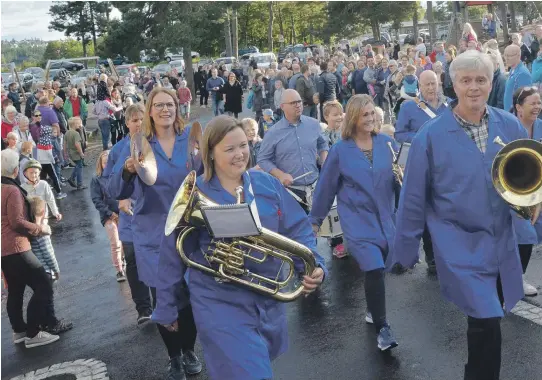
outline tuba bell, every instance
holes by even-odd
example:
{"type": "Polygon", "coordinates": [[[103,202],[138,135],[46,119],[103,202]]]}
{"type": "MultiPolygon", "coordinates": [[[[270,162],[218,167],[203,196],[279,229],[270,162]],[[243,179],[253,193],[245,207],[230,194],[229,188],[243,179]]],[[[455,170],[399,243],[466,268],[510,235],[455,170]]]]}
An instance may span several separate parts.
{"type": "MultiPolygon", "coordinates": [[[[201,211],[202,207],[218,205],[203,194],[196,185],[196,172],[192,171],[184,180],[175,197],[169,211],[164,232],[168,236],[178,228],[182,228],[176,244],[177,250],[183,262],[188,266],[199,270],[218,279],[249,288],[255,292],[269,296],[281,302],[291,302],[300,296],[304,288],[301,283],[293,284],[296,280],[294,259],[301,259],[304,265],[304,275],[310,275],[316,267],[315,258],[310,249],[303,245],[265,228],[261,228],[261,235],[230,239],[231,241],[220,240],[215,242],[215,247],[204,254],[210,266],[200,264],[190,259],[183,250],[183,244],[185,240],[196,228],[206,226],[205,220],[201,211]],[[244,262],[249,261],[261,264],[265,262],[269,256],[281,260],[277,274],[272,277],[263,276],[244,268],[244,262]],[[260,253],[259,257],[253,254],[260,253]],[[213,268],[213,263],[217,268],[213,268]]],[[[240,202],[241,187],[236,201],[240,202]]]]}
{"type": "Polygon", "coordinates": [[[492,182],[498,194],[522,217],[530,220],[537,205],[542,202],[542,143],[529,139],[521,139],[505,144],[500,137],[496,137],[493,142],[503,146],[497,154],[492,164],[492,182]]]}

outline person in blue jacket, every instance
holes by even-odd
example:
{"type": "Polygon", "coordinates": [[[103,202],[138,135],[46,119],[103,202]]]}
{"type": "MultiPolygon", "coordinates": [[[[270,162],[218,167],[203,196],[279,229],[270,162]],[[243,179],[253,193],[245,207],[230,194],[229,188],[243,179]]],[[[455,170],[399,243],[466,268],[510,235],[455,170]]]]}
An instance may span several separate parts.
{"type": "MultiPolygon", "coordinates": [[[[259,380],[272,378],[271,361],[286,351],[288,343],[285,305],[270,297],[259,294],[245,287],[218,280],[197,269],[189,268],[186,273],[191,302],[209,377],[214,380],[259,380]]],[[[316,251],[316,242],[306,213],[276,178],[262,171],[252,169],[247,171],[250,155],[248,141],[240,122],[229,116],[224,115],[213,118],[206,126],[201,144],[204,174],[197,178],[196,184],[203,194],[219,205],[236,203],[236,187],[243,186],[242,201],[257,209],[262,226],[308,247],[314,254],[318,266],[310,276],[303,276],[304,293],[311,293],[321,284],[327,271],[323,259],[316,251]]],[[[174,233],[164,239],[161,249],[159,267],[160,276],[157,286],[158,304],[152,319],[158,323],[165,325],[170,329],[183,328],[176,318],[178,306],[186,301],[180,295],[183,285],[184,265],[175,247],[178,233],[174,233]]],[[[205,253],[215,249],[215,244],[204,226],[189,236],[190,243],[183,246],[190,259],[209,267],[205,253]]],[[[270,258],[262,264],[245,262],[246,269],[262,275],[275,277],[280,267],[280,261],[275,258],[270,258]]],[[[303,265],[300,260],[294,259],[296,273],[301,273],[303,265]]]]}
{"type": "Polygon", "coordinates": [[[384,258],[393,250],[395,201],[394,189],[395,183],[392,169],[393,155],[388,144],[396,145],[390,137],[375,132],[375,106],[370,95],[354,95],[347,104],[345,122],[342,132],[342,139],[332,146],[327,159],[322,168],[314,196],[310,219],[316,234],[330,210],[334,200],[337,196],[337,209],[349,252],[356,260],[361,270],[365,272],[365,291],[367,302],[366,322],[374,324],[377,334],[377,344],[380,350],[385,351],[398,346],[386,318],[384,271],[384,258]]]}
{"type": "MultiPolygon", "coordinates": [[[[516,116],[527,131],[529,138],[542,142],[542,120],[538,118],[542,108],[541,97],[537,87],[520,87],[514,94],[513,99],[513,106],[512,113],[516,116]]],[[[529,263],[534,245],[539,243],[542,230],[542,219],[538,220],[534,227],[529,221],[519,217],[513,213],[514,226],[518,243],[518,247],[523,273],[525,274],[529,263]]],[[[523,281],[523,289],[526,296],[536,296],[538,292],[537,288],[524,280],[523,281]]]]}
{"type": "Polygon", "coordinates": [[[527,133],[516,118],[508,112],[487,106],[493,74],[493,64],[487,55],[473,50],[461,54],[451,63],[450,72],[457,98],[441,115],[427,123],[414,139],[410,148],[396,222],[395,252],[387,258],[386,266],[390,269],[396,261],[407,267],[412,267],[417,263],[420,237],[426,225],[431,233],[442,295],[461,309],[468,317],[467,343],[468,357],[464,375],[464,380],[499,379],[501,360],[501,337],[500,320],[503,316],[503,304],[509,312],[523,296],[522,281],[522,270],[509,206],[497,192],[492,183],[491,167],[494,159],[501,146],[493,141],[498,136],[506,143],[527,137],[527,133]]]}
{"type": "MultiPolygon", "coordinates": [[[[147,185],[137,176],[133,159],[130,155],[130,144],[126,144],[119,156],[127,158],[117,162],[112,171],[108,184],[110,194],[118,200],[134,198],[132,223],[133,239],[139,279],[151,288],[154,299],[158,278],[162,275],[158,270],[158,261],[165,224],[170,205],[178,189],[186,176],[192,169],[189,153],[189,135],[190,127],[186,127],[179,115],[179,104],[174,92],[157,86],[148,96],[142,127],[142,132],[148,139],[156,160],[158,171],[156,182],[151,186],[147,185]]],[[[201,364],[193,351],[197,332],[187,293],[182,293],[187,302],[180,306],[178,313],[179,331],[170,331],[159,324],[158,329],[168,350],[169,357],[168,380],[184,379],[186,374],[195,374],[201,372],[202,368],[201,364]]]]}
{"type": "MultiPolygon", "coordinates": [[[[132,220],[132,205],[133,201],[131,199],[119,200],[119,221],[118,225],[119,235],[126,263],[126,276],[130,287],[131,295],[138,313],[137,324],[140,325],[150,321],[153,307],[151,302],[150,291],[149,287],[139,279],[133,241],[132,220]]],[[[125,114],[126,125],[128,129],[129,134],[112,147],[107,164],[102,174],[103,177],[109,178],[112,171],[117,162],[121,161],[124,162],[128,157],[119,157],[126,145],[130,145],[132,134],[139,132],[142,123],[145,110],[141,104],[133,104],[126,109],[125,114]]],[[[136,194],[131,196],[136,199],[136,194]]],[[[129,151],[124,151],[127,155],[129,151]]]]}
{"type": "MultiPolygon", "coordinates": [[[[443,95],[439,95],[437,75],[432,70],[427,70],[421,73],[419,81],[420,91],[419,97],[412,100],[408,100],[404,102],[400,109],[396,125],[395,139],[400,143],[411,143],[414,137],[424,124],[439,115],[446,110],[447,104],[446,99],[443,95]]],[[[436,274],[436,268],[432,243],[430,234],[426,228],[422,237],[426,262],[428,266],[427,270],[429,274],[436,274]]],[[[405,270],[399,266],[397,268],[399,273],[405,270]]]]}
{"type": "Polygon", "coordinates": [[[521,87],[532,85],[532,78],[530,72],[521,60],[521,50],[519,46],[513,44],[506,47],[504,53],[505,63],[510,69],[509,75],[506,84],[504,96],[504,110],[509,111],[512,107],[513,99],[513,95],[516,90],[521,87]]]}

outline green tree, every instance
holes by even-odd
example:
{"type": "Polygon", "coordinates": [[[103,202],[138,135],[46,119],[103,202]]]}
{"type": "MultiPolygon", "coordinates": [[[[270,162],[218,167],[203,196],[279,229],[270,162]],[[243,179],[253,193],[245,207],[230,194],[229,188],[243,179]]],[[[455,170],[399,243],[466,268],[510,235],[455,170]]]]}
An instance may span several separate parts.
{"type": "Polygon", "coordinates": [[[69,58],[75,58],[84,56],[88,53],[91,57],[94,53],[93,46],[89,46],[86,52],[83,51],[83,47],[77,40],[70,38],[64,40],[50,41],[48,42],[43,55],[43,59],[45,62],[50,59],[54,60],[58,59],[69,58]]]}
{"type": "Polygon", "coordinates": [[[49,13],[53,18],[49,25],[49,29],[64,32],[67,37],[76,37],[77,41],[81,41],[82,47],[83,55],[87,57],[87,45],[90,40],[91,36],[89,32],[92,30],[90,20],[87,13],[86,6],[86,2],[76,1],[74,2],[65,1],[61,2],[57,2],[50,7],[49,13]]]}

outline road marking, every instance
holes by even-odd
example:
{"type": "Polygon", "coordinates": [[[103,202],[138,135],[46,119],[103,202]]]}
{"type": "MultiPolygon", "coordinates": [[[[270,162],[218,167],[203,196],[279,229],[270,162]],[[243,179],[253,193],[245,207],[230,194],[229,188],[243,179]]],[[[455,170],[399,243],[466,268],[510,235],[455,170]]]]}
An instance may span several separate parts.
{"type": "Polygon", "coordinates": [[[542,326],[542,308],[532,304],[520,300],[512,310],[512,313],[527,319],[541,326],[542,326]]]}
{"type": "Polygon", "coordinates": [[[72,375],[79,380],[109,380],[105,363],[102,362],[96,359],[79,359],[74,361],[59,363],[43,368],[12,378],[11,380],[24,380],[28,379],[37,380],[45,380],[54,377],[59,377],[62,375],[72,375]]]}

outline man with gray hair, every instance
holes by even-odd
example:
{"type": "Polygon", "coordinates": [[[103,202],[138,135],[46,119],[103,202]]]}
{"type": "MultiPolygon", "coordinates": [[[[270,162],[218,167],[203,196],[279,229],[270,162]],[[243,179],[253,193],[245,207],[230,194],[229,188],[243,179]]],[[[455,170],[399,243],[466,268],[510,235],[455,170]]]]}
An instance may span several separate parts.
{"type": "MultiPolygon", "coordinates": [[[[491,164],[502,146],[494,140],[498,137],[505,143],[528,137],[526,130],[512,114],[486,105],[493,77],[493,64],[488,56],[477,51],[467,51],[456,58],[450,65],[450,73],[457,99],[439,116],[426,123],[413,140],[409,152],[396,222],[395,251],[388,256],[387,267],[399,263],[407,268],[417,264],[420,239],[425,228],[429,229],[432,238],[442,295],[465,313],[468,318],[467,342],[468,346],[468,359],[464,374],[464,380],[498,380],[501,366],[501,337],[500,320],[503,316],[503,307],[509,312],[523,296],[522,270],[513,225],[511,208],[495,189],[492,182],[491,164]]],[[[538,206],[531,222],[536,220],[540,211],[538,206]]]]}

